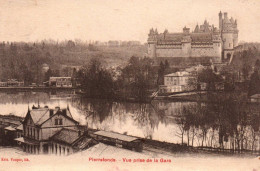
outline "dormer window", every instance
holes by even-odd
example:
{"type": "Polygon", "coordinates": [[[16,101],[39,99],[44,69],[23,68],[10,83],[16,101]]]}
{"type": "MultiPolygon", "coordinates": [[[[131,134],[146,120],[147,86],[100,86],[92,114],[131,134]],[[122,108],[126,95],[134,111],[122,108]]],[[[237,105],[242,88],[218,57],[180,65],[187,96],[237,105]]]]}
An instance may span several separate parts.
{"type": "Polygon", "coordinates": [[[55,119],[55,125],[58,125],[58,120],[60,119],[55,119]]]}
{"type": "Polygon", "coordinates": [[[62,119],[59,119],[59,125],[63,125],[63,123],[62,119]]]}
{"type": "Polygon", "coordinates": [[[61,119],[56,118],[55,121],[55,125],[63,125],[63,120],[61,119]]]}

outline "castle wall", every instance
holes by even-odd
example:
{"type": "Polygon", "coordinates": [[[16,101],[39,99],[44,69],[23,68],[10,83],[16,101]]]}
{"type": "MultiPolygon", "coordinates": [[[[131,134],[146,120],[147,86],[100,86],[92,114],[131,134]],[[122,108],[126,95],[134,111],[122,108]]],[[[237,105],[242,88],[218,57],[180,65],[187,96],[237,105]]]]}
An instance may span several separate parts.
{"type": "Polygon", "coordinates": [[[181,45],[177,46],[168,47],[164,46],[157,46],[156,52],[156,56],[159,57],[206,57],[204,56],[213,57],[217,57],[221,58],[221,46],[220,44],[208,45],[192,45],[188,43],[186,43],[182,46],[181,45]]]}
{"type": "Polygon", "coordinates": [[[168,46],[159,46],[161,45],[157,46],[156,52],[156,56],[159,57],[181,57],[183,56],[182,51],[181,45],[170,46],[166,47],[168,46]]]}
{"type": "Polygon", "coordinates": [[[215,55],[213,49],[214,48],[192,48],[191,51],[191,57],[196,57],[209,56],[213,56],[215,55]]]}

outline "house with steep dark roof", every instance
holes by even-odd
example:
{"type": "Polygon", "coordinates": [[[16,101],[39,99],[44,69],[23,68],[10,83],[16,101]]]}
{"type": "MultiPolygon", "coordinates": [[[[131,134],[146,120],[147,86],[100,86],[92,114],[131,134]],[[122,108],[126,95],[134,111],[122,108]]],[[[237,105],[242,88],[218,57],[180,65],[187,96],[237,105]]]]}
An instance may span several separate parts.
{"type": "Polygon", "coordinates": [[[83,135],[78,128],[79,124],[76,120],[74,120],[70,111],[69,107],[62,109],[59,107],[54,108],[56,109],[51,109],[47,106],[43,107],[38,106],[38,107],[33,106],[31,111],[29,108],[27,114],[23,122],[23,137],[17,138],[16,141],[20,142],[22,147],[25,152],[36,154],[56,154],[65,155],[69,154],[73,152],[73,146],[72,148],[73,143],[82,138],[83,135]]]}

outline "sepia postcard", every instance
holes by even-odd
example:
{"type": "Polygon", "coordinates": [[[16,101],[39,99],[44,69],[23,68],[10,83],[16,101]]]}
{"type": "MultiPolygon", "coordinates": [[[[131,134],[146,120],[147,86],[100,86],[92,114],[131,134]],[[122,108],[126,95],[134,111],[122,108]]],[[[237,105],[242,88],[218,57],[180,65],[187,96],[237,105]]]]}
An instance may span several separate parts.
{"type": "Polygon", "coordinates": [[[112,0],[0,0],[0,171],[79,171],[83,170],[126,171],[152,170],[161,171],[260,171],[260,0],[112,0]]]}

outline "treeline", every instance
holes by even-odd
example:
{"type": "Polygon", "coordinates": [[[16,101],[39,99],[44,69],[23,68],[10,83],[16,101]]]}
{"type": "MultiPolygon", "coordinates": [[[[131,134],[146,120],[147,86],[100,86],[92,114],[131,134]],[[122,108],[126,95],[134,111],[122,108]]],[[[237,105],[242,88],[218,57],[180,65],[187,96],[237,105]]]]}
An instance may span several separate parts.
{"type": "Polygon", "coordinates": [[[96,58],[100,60],[106,67],[113,65],[120,65],[125,64],[130,57],[134,55],[141,56],[145,51],[145,46],[143,45],[131,47],[113,47],[109,48],[97,47],[91,44],[85,43],[81,41],[72,41],[72,40],[60,42],[51,40],[46,40],[41,42],[33,42],[29,43],[21,42],[4,42],[0,43],[0,81],[5,81],[8,79],[16,79],[20,81],[24,81],[26,86],[32,83],[42,84],[45,79],[45,74],[42,69],[43,68],[43,64],[47,64],[52,71],[55,75],[64,76],[63,65],[72,66],[81,66],[85,64],[89,63],[91,58],[96,58]]]}

